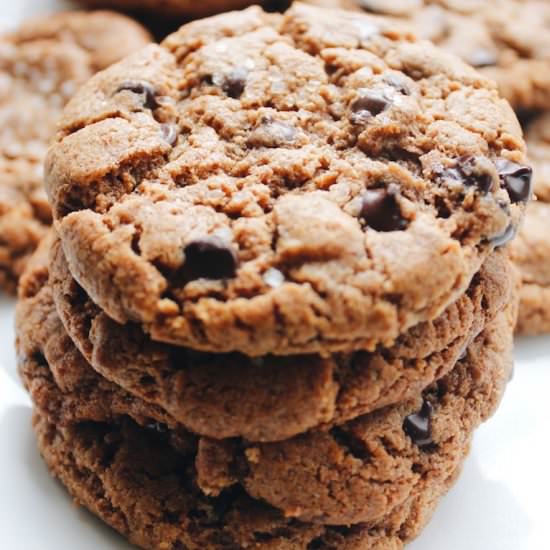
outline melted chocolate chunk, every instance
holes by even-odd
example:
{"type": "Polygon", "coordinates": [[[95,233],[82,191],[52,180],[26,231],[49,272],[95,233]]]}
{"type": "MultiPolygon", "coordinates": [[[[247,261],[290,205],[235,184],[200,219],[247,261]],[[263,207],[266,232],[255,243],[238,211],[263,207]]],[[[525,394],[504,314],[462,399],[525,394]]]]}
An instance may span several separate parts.
{"type": "Polygon", "coordinates": [[[486,157],[471,157],[465,156],[457,159],[456,167],[446,170],[445,175],[454,179],[462,181],[467,187],[476,187],[482,194],[486,194],[493,189],[495,181],[492,173],[488,169],[486,157]]]}
{"type": "Polygon", "coordinates": [[[408,436],[412,439],[413,443],[422,449],[430,447],[434,444],[431,432],[431,419],[433,411],[433,406],[429,401],[424,400],[421,410],[406,417],[403,424],[403,429],[408,436]]]}
{"type": "Polygon", "coordinates": [[[185,280],[189,281],[202,278],[211,280],[230,278],[234,277],[238,265],[238,261],[235,253],[230,245],[215,237],[208,237],[204,239],[193,241],[185,247],[185,262],[182,268],[182,275],[185,280]]]}
{"type": "Polygon", "coordinates": [[[502,186],[506,189],[509,195],[510,199],[513,203],[526,202],[530,200],[532,192],[532,168],[528,166],[518,164],[509,160],[500,158],[495,162],[500,178],[502,186]]]}
{"type": "Polygon", "coordinates": [[[142,96],[142,103],[145,108],[152,111],[159,107],[156,97],[157,93],[154,87],[150,83],[143,81],[126,81],[117,89],[117,93],[123,91],[129,91],[137,95],[142,96]]]}
{"type": "Polygon", "coordinates": [[[173,124],[161,124],[161,130],[163,137],[168,143],[170,145],[174,145],[177,141],[179,130],[177,126],[173,124]]]}
{"type": "Polygon", "coordinates": [[[387,232],[401,230],[405,229],[408,225],[408,221],[402,216],[399,204],[396,199],[396,191],[392,188],[387,189],[381,189],[367,190],[363,195],[360,216],[368,226],[377,231],[382,231],[387,232]]]}
{"type": "Polygon", "coordinates": [[[479,48],[471,53],[468,57],[468,62],[473,66],[479,68],[491,66],[495,66],[498,60],[496,55],[493,51],[483,48],[479,48]]]}
{"type": "Polygon", "coordinates": [[[376,116],[389,108],[391,102],[385,97],[382,94],[374,92],[365,92],[351,104],[351,114],[350,119],[353,124],[363,124],[371,118],[376,116]]]}
{"type": "Polygon", "coordinates": [[[503,233],[497,236],[490,239],[489,243],[496,248],[501,247],[505,245],[515,237],[516,233],[516,229],[514,225],[510,224],[503,233]]]}
{"type": "Polygon", "coordinates": [[[222,86],[223,91],[230,97],[234,99],[238,99],[243,93],[245,89],[248,72],[245,68],[240,67],[233,70],[225,79],[222,86]]]}

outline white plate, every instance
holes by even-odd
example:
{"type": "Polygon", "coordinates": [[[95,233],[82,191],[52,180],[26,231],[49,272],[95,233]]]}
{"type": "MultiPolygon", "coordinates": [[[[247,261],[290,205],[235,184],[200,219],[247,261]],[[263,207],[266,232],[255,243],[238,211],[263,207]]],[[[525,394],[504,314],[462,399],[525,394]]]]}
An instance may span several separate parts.
{"type": "MultiPolygon", "coordinates": [[[[550,492],[549,441],[550,337],[524,340],[518,344],[516,373],[497,416],[479,430],[462,476],[454,488],[441,504],[431,523],[419,539],[408,547],[412,550],[548,550],[548,496],[550,492]]],[[[65,547],[76,550],[131,549],[127,543],[86,512],[75,507],[59,484],[50,478],[37,453],[30,425],[30,404],[16,376],[13,346],[13,302],[0,297],[0,549],[5,550],[58,550],[65,547]]],[[[69,2],[46,0],[4,0],[0,6],[0,29],[12,27],[26,15],[69,6],[69,2]]]]}

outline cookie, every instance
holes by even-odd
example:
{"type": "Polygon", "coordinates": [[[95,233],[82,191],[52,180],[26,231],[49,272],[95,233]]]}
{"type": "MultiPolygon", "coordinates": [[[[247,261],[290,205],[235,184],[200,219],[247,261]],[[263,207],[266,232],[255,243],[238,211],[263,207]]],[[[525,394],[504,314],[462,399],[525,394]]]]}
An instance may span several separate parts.
{"type": "Polygon", "coordinates": [[[543,202],[550,203],[550,112],[537,116],[527,124],[525,131],[528,148],[529,157],[533,170],[533,186],[535,194],[538,200],[543,202]]]}
{"type": "Polygon", "coordinates": [[[65,254],[72,274],[94,302],[119,323],[139,322],[153,339],[210,352],[240,352],[252,356],[345,351],[388,345],[411,326],[436,317],[465,291],[490,251],[512,239],[530,193],[529,177],[520,190],[509,190],[510,177],[500,172],[503,166],[527,170],[520,127],[508,104],[499,98],[493,84],[454,57],[397,29],[393,23],[343,11],[328,11],[297,4],[283,16],[263,13],[258,7],[188,24],[158,47],[152,46],[93,78],[69,104],[47,161],[47,184],[65,254]]]}
{"type": "MultiPolygon", "coordinates": [[[[94,305],[69,274],[60,246],[56,241],[50,272],[50,280],[60,316],[72,339],[86,358],[100,374],[143,400],[160,406],[191,431],[214,438],[243,437],[250,441],[271,441],[285,439],[316,427],[328,428],[376,409],[416,395],[429,384],[449,372],[472,340],[496,315],[510,299],[513,283],[506,254],[498,251],[490,257],[466,294],[433,322],[426,322],[402,335],[393,347],[372,353],[335,354],[322,358],[316,355],[281,357],[270,356],[252,360],[240,354],[203,354],[153,342],[135,325],[120,325],[110,319],[94,305]]],[[[28,271],[22,281],[22,300],[28,300],[47,266],[47,250],[43,251],[42,265],[28,271]],[[32,291],[24,296],[28,286],[32,291]]],[[[33,310],[54,307],[50,302],[44,306],[30,305],[33,310]]]]}
{"type": "Polygon", "coordinates": [[[526,125],[526,138],[528,145],[529,156],[533,166],[533,176],[534,190],[538,200],[530,204],[527,209],[525,224],[520,231],[518,237],[512,245],[512,256],[517,267],[519,268],[523,283],[520,295],[521,299],[517,331],[520,334],[532,335],[550,332],[550,265],[548,259],[550,255],[550,245],[547,232],[547,221],[550,215],[550,114],[541,114],[526,125]]]}
{"type": "MultiPolygon", "coordinates": [[[[444,474],[445,480],[458,468],[467,450],[473,429],[495,409],[511,369],[513,306],[505,313],[501,313],[468,348],[466,353],[451,372],[420,394],[397,405],[382,408],[326,431],[312,431],[280,442],[256,443],[236,438],[220,440],[198,437],[195,465],[199,487],[207,496],[216,496],[236,486],[255,499],[266,502],[281,511],[285,516],[316,523],[333,525],[380,521],[416,494],[418,484],[444,474]]],[[[51,302],[51,288],[45,284],[32,298],[22,301],[18,307],[17,324],[19,369],[35,404],[58,427],[89,421],[112,423],[124,416],[130,416],[139,424],[164,433],[177,448],[185,447],[191,435],[184,428],[156,407],[137,398],[99,376],[80,355],[60,328],[59,320],[52,310],[40,306],[51,302]]]]}
{"type": "Polygon", "coordinates": [[[228,491],[216,498],[207,498],[197,488],[191,453],[175,452],[162,435],[139,427],[126,418],[117,424],[83,423],[61,428],[49,422],[43,414],[35,413],[34,422],[39,448],[50,470],[68,489],[77,503],[87,508],[138,546],[147,549],[231,550],[245,548],[260,550],[310,550],[318,548],[349,550],[364,548],[371,550],[400,550],[406,542],[417,536],[429,518],[436,503],[452,484],[459,471],[453,472],[446,480],[442,474],[437,483],[420,482],[417,496],[410,498],[391,515],[377,523],[352,526],[327,526],[306,523],[283,517],[279,512],[237,490],[228,491]]]}
{"type": "Polygon", "coordinates": [[[518,334],[532,335],[550,332],[550,243],[548,237],[548,220],[550,216],[550,204],[537,201],[530,204],[528,208],[525,223],[512,247],[512,257],[521,274],[522,282],[520,308],[517,329],[518,334]]]}
{"type": "Polygon", "coordinates": [[[43,186],[43,163],[48,145],[55,132],[56,124],[64,106],[77,89],[95,73],[150,42],[149,34],[133,20],[111,12],[68,12],[27,21],[15,32],[0,37],[0,122],[2,129],[0,136],[0,170],[2,174],[0,181],[0,287],[10,292],[14,291],[26,263],[51,222],[51,212],[43,186]]]}
{"type": "MultiPolygon", "coordinates": [[[[393,348],[380,350],[375,354],[338,355],[324,359],[313,356],[287,357],[267,357],[260,361],[234,355],[199,354],[152,342],[135,326],[122,326],[112,321],[89,300],[68,273],[59,245],[56,242],[51,280],[61,316],[73,340],[99,373],[144,400],[160,406],[190,430],[213,438],[242,437],[252,441],[268,441],[288,438],[317,426],[329,427],[416,394],[435,379],[444,375],[451,369],[469,343],[509,300],[512,285],[505,253],[495,253],[465,295],[433,323],[425,323],[402,336],[393,348]]],[[[28,325],[26,341],[35,342],[30,335],[42,337],[40,323],[35,319],[56,318],[56,328],[45,327],[46,333],[66,337],[54,309],[49,288],[44,291],[47,299],[43,301],[41,290],[48,282],[49,242],[45,241],[22,278],[20,290],[22,318],[28,325]]],[[[53,369],[58,363],[50,358],[49,362],[53,369]]],[[[64,363],[63,354],[58,359],[64,363]]]]}
{"type": "Polygon", "coordinates": [[[309,4],[330,8],[341,8],[383,16],[393,17],[407,24],[416,34],[457,55],[484,74],[498,83],[501,93],[517,109],[550,109],[550,38],[550,5],[545,0],[474,0],[467,2],[460,0],[403,0],[390,2],[383,0],[303,0],[309,4]]]}

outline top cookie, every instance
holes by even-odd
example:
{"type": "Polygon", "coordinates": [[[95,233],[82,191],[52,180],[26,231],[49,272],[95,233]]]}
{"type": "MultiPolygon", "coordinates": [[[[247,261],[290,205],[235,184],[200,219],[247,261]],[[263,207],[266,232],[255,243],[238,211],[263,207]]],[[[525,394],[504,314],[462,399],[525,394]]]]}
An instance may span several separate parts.
{"type": "Polygon", "coordinates": [[[48,145],[54,134],[63,107],[78,88],[96,72],[145,45],[151,40],[148,33],[132,20],[111,12],[68,12],[28,21],[13,33],[0,37],[0,171],[2,175],[0,179],[0,287],[13,291],[28,259],[51,221],[51,214],[43,184],[42,166],[48,145]]]}
{"type": "Polygon", "coordinates": [[[409,21],[415,33],[460,56],[468,63],[480,69],[484,74],[498,82],[502,94],[517,109],[550,109],[550,3],[545,0],[323,0],[304,0],[313,5],[335,8],[343,8],[396,17],[409,21]]]}
{"type": "Polygon", "coordinates": [[[141,322],[154,339],[208,351],[237,351],[253,355],[372,349],[378,343],[388,344],[407,328],[436,316],[463,292],[489,252],[513,237],[531,190],[520,127],[508,103],[499,98],[493,84],[453,56],[414,38],[386,20],[297,4],[283,16],[265,14],[258,7],[189,24],[158,46],[151,46],[93,78],[66,108],[57,139],[47,158],[47,184],[69,269],[91,298],[115,320],[141,322]]]}

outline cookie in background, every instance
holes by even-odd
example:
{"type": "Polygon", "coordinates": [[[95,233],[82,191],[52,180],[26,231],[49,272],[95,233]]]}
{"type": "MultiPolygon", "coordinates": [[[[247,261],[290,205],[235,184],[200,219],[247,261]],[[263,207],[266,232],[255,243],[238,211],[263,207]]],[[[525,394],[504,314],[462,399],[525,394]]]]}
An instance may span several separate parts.
{"type": "Polygon", "coordinates": [[[532,335],[550,332],[550,235],[548,228],[550,217],[550,113],[545,113],[537,116],[526,124],[526,136],[529,157],[533,167],[534,190],[537,200],[528,205],[525,222],[517,238],[512,245],[512,257],[520,271],[523,283],[520,295],[521,300],[517,330],[518,334],[532,335]]]}
{"type": "Polygon", "coordinates": [[[13,32],[0,36],[0,286],[3,290],[13,293],[27,261],[51,223],[51,212],[43,185],[43,163],[49,143],[53,138],[58,120],[65,105],[82,84],[98,71],[150,42],[151,37],[143,27],[128,17],[112,12],[68,12],[29,20],[13,32]]]}
{"type": "Polygon", "coordinates": [[[550,2],[543,0],[317,0],[302,0],[307,3],[328,8],[341,8],[396,18],[407,23],[417,36],[433,41],[438,46],[459,56],[465,61],[499,84],[501,94],[517,109],[550,109],[550,2]]]}

